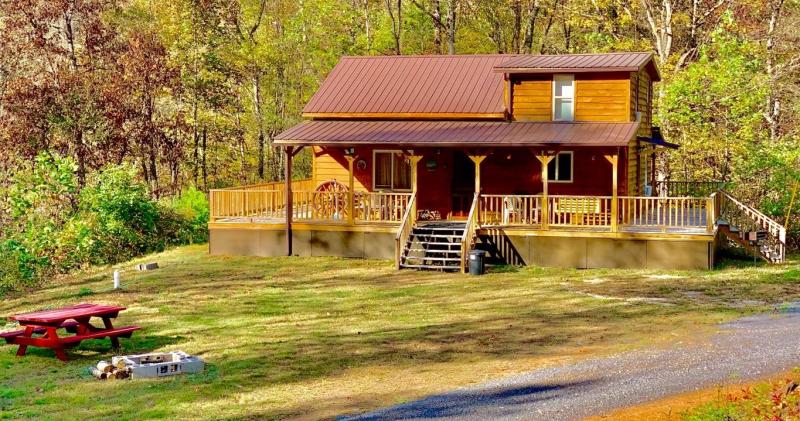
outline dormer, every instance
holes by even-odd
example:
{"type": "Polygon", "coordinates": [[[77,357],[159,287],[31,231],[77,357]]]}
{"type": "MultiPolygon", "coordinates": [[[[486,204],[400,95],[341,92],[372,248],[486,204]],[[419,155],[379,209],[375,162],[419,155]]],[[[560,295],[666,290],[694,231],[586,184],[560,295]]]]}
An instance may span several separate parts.
{"type": "Polygon", "coordinates": [[[580,54],[564,55],[527,55],[514,57],[494,67],[494,71],[504,74],[506,107],[509,117],[515,121],[567,121],[620,122],[641,121],[643,129],[649,130],[652,113],[652,83],[661,79],[651,53],[633,53],[580,54]]]}

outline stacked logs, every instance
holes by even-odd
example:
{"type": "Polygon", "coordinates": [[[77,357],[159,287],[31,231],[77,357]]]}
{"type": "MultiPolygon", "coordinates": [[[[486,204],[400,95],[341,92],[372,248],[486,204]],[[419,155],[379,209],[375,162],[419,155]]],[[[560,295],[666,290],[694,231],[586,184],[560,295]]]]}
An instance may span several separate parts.
{"type": "Polygon", "coordinates": [[[131,367],[127,366],[123,360],[118,360],[115,365],[105,361],[100,361],[97,366],[91,369],[92,374],[99,380],[124,379],[130,378],[133,371],[131,367]]]}

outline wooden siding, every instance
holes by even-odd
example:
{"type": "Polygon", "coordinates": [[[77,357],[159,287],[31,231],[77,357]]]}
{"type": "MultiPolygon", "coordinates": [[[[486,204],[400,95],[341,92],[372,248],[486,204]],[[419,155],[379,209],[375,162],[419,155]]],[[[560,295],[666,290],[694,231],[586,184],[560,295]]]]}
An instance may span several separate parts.
{"type": "MultiPolygon", "coordinates": [[[[347,184],[349,180],[348,164],[342,151],[331,149],[323,149],[314,146],[312,178],[316,185],[328,181],[335,180],[342,183],[347,184]]],[[[362,171],[354,168],[355,173],[354,182],[355,189],[361,191],[368,190],[367,186],[371,186],[371,164],[372,156],[371,151],[366,150],[362,151],[360,149],[355,153],[361,158],[367,160],[368,165],[367,170],[362,171]]]]}
{"type": "Polygon", "coordinates": [[[639,195],[642,193],[641,184],[641,180],[643,177],[642,167],[639,154],[636,153],[637,149],[638,141],[634,139],[629,145],[628,150],[631,152],[627,154],[627,185],[630,190],[626,193],[629,195],[639,195]]]}
{"type": "Polygon", "coordinates": [[[513,77],[513,93],[512,97],[513,101],[512,107],[513,119],[519,121],[550,121],[552,112],[552,75],[546,74],[540,75],[522,75],[513,77]]]}
{"type": "Polygon", "coordinates": [[[575,111],[575,121],[597,121],[614,122],[631,121],[629,113],[630,83],[629,73],[618,73],[598,73],[576,74],[575,89],[576,100],[575,111]]]}
{"type": "Polygon", "coordinates": [[[650,136],[652,123],[652,81],[648,72],[643,70],[637,73],[631,73],[630,80],[631,92],[630,121],[636,121],[637,115],[637,111],[641,111],[640,118],[639,136],[650,136]]]}
{"type": "MultiPolygon", "coordinates": [[[[575,121],[620,122],[633,121],[630,111],[631,105],[631,74],[626,72],[606,72],[602,73],[575,73],[575,121]]],[[[552,121],[552,74],[536,74],[534,75],[513,75],[513,82],[512,111],[514,121],[552,121]]]]}

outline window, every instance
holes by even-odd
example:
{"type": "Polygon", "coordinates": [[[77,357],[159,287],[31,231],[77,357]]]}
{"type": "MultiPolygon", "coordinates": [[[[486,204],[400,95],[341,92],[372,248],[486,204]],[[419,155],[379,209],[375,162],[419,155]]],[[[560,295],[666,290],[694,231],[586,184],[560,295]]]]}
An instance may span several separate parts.
{"type": "Polygon", "coordinates": [[[411,168],[409,159],[400,151],[374,151],[373,156],[374,167],[373,168],[373,190],[411,190],[411,168]]]}
{"type": "Polygon", "coordinates": [[[554,159],[551,160],[548,165],[548,182],[559,182],[568,183],[573,181],[573,152],[559,152],[554,159]]]}
{"type": "Polygon", "coordinates": [[[574,121],[574,75],[558,74],[553,76],[553,121],[574,121]]]}

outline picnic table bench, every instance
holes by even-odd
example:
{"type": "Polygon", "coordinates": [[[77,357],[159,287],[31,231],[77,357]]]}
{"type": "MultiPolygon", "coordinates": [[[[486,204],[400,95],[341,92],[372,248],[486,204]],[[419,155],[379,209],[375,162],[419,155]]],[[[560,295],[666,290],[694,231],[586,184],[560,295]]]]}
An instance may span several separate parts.
{"type": "Polygon", "coordinates": [[[123,307],[92,304],[79,304],[61,308],[14,315],[9,318],[17,322],[25,329],[0,333],[0,338],[5,339],[8,344],[15,344],[19,345],[17,356],[25,356],[28,345],[53,349],[58,359],[67,361],[65,349],[77,347],[83,340],[109,337],[115,350],[119,348],[119,337],[129,338],[135,330],[139,330],[140,326],[130,326],[115,328],[112,323],[111,319],[116,318],[120,311],[127,309],[123,307]],[[100,318],[103,322],[103,327],[98,327],[90,323],[91,318],[100,318]],[[70,336],[58,336],[58,329],[74,334],[70,336]]]}

